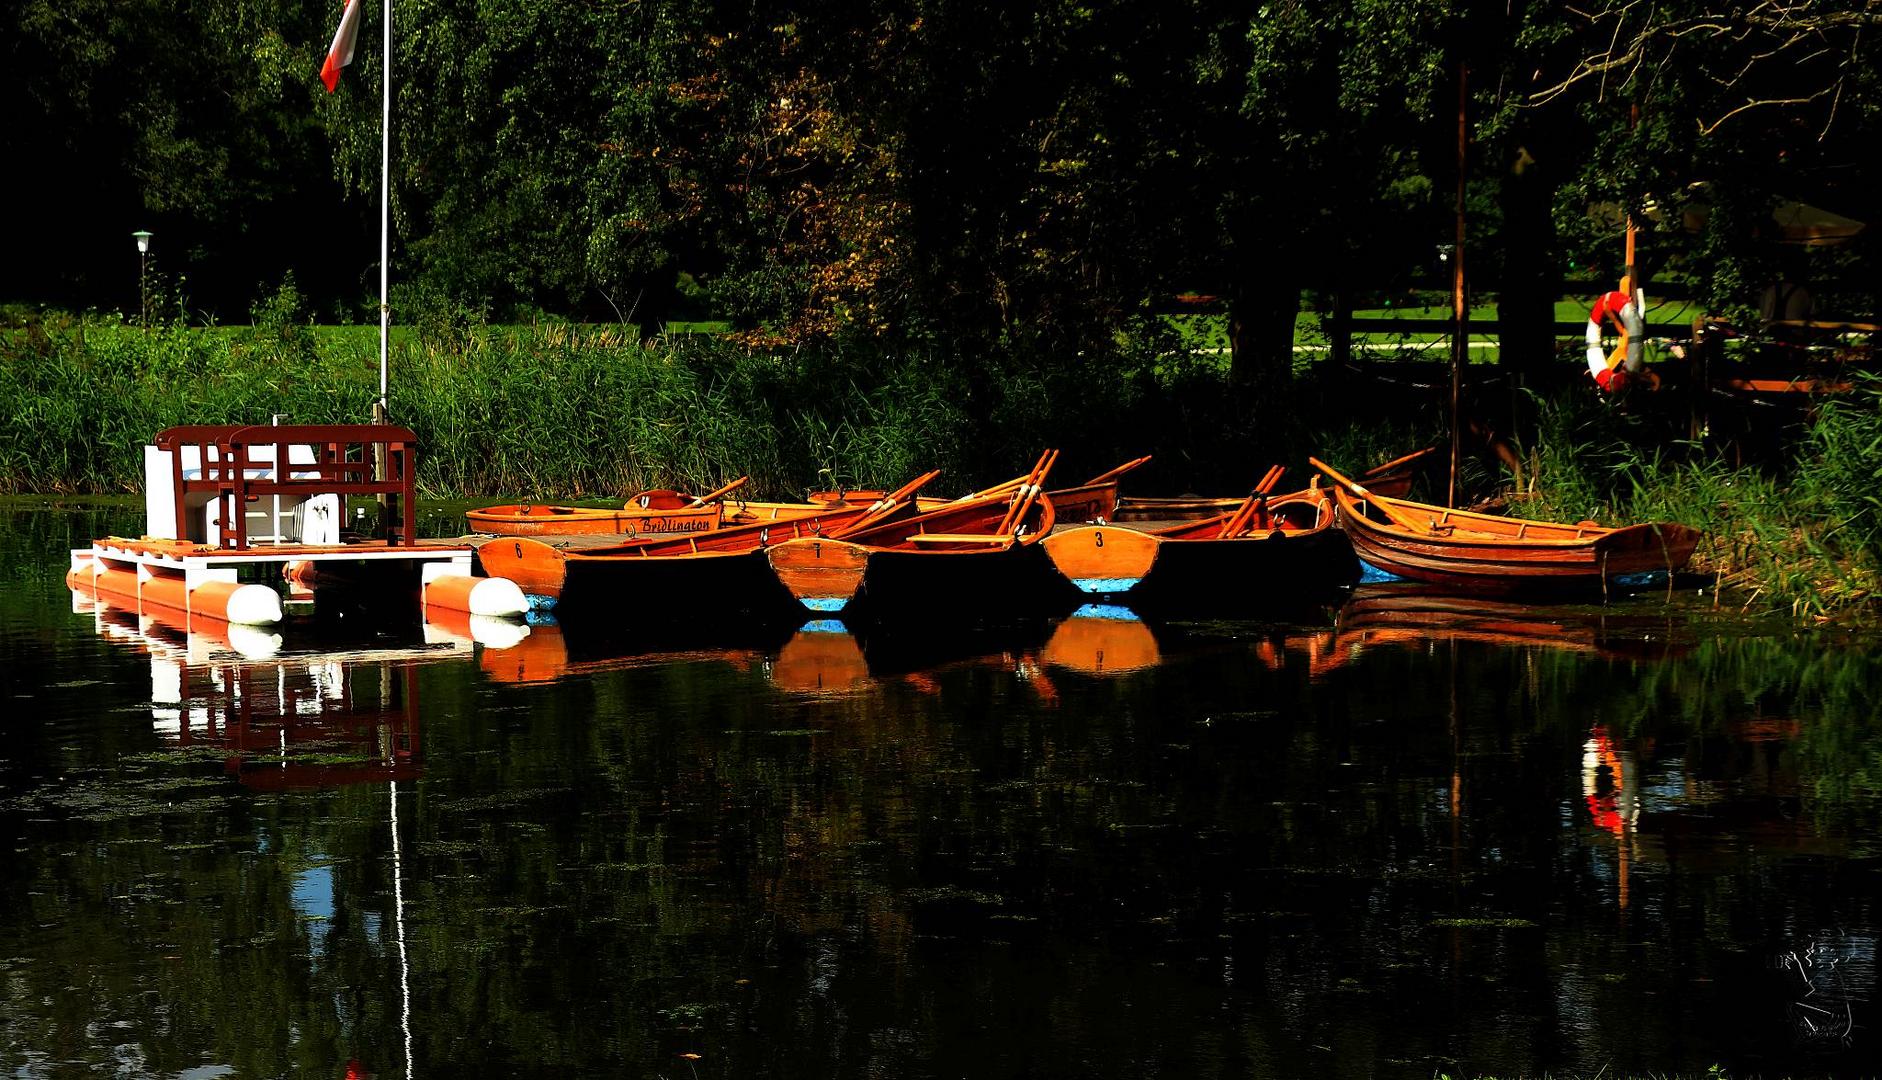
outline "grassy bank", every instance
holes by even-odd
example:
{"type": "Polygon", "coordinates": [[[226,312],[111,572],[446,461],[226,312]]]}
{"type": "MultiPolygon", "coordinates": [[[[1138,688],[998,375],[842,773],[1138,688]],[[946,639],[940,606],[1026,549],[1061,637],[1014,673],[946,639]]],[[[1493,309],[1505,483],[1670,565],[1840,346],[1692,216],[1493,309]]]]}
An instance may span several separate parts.
{"type": "Polygon", "coordinates": [[[1782,610],[1813,617],[1876,609],[1882,598],[1882,380],[1869,380],[1847,395],[1824,401],[1788,433],[1776,458],[1757,467],[1730,467],[1711,447],[1661,440],[1644,418],[1584,394],[1539,402],[1539,421],[1529,449],[1535,475],[1533,496],[1517,503],[1517,513],[1556,520],[1675,521],[1702,529],[1707,536],[1696,554],[1694,570],[1711,575],[1749,610],[1782,610]]]}
{"type": "MultiPolygon", "coordinates": [[[[421,439],[420,489],[429,496],[615,497],[654,486],[701,490],[743,473],[753,476],[752,494],[785,497],[821,485],[892,485],[926,468],[942,468],[950,490],[1019,472],[1046,444],[1066,447],[1065,474],[1102,470],[1124,457],[1152,451],[1172,464],[1171,482],[1245,484],[1262,470],[1229,448],[1246,445],[1222,399],[1221,364],[1168,362],[1146,347],[1095,360],[1024,361],[936,346],[893,354],[868,349],[762,354],[707,335],[679,335],[642,344],[616,329],[547,325],[497,328],[477,326],[395,336],[391,360],[390,415],[421,439]]],[[[313,328],[286,323],[252,328],[139,328],[96,320],[36,325],[0,333],[0,492],[129,492],[141,484],[141,447],[158,429],[182,423],[357,422],[368,416],[377,381],[376,340],[354,328],[313,328]]]]}
{"type": "MultiPolygon", "coordinates": [[[[865,348],[761,354],[708,335],[678,335],[642,344],[612,329],[553,324],[529,327],[455,326],[396,337],[392,357],[391,416],[420,435],[420,488],[428,497],[613,498],[652,487],[703,490],[748,473],[753,496],[788,497],[819,486],[890,486],[928,467],[945,471],[938,490],[963,491],[1020,471],[1047,445],[1066,451],[1056,478],[1069,483],[1145,452],[1157,457],[1131,484],[1139,493],[1238,492],[1276,460],[1304,483],[1308,453],[1353,470],[1438,440],[1447,427],[1441,390],[1361,382],[1309,368],[1285,399],[1235,393],[1219,359],[1168,334],[1122,343],[1104,357],[1024,356],[1018,349],[984,353],[938,343],[897,352],[865,348]]],[[[1619,404],[1578,385],[1531,402],[1514,440],[1528,466],[1513,510],[1543,519],[1677,520],[1708,532],[1697,563],[1753,608],[1819,615],[1876,608],[1882,517],[1874,479],[1882,473],[1882,388],[1868,384],[1772,442],[1755,466],[1727,467],[1716,448],[1672,441],[1639,403],[1619,404]]],[[[355,328],[311,328],[283,320],[245,328],[136,327],[98,320],[27,326],[0,336],[0,492],[133,492],[141,483],[141,447],[158,429],[182,423],[356,422],[367,416],[377,383],[376,340],[355,328]]],[[[1486,457],[1467,457],[1466,492],[1487,496],[1513,481],[1486,457]]]]}

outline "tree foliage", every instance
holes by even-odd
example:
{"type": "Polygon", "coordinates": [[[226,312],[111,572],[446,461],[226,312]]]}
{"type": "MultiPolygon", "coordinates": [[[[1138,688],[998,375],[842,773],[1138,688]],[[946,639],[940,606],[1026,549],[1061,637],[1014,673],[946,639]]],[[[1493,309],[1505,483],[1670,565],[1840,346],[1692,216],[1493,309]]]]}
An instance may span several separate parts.
{"type": "MultiPolygon", "coordinates": [[[[1779,199],[1809,199],[1860,217],[1878,119],[1877,14],[1859,0],[1764,0],[1722,12],[1685,1],[1574,6],[1441,0],[1103,2],[951,0],[745,6],[690,0],[571,4],[540,0],[399,0],[395,7],[394,278],[423,298],[509,317],[534,312],[657,326],[678,315],[727,318],[752,345],[946,339],[983,354],[1099,355],[1179,291],[1225,298],[1237,373],[1257,389],[1285,385],[1301,297],[1350,297],[1432,278],[1450,235],[1458,71],[1469,69],[1471,262],[1480,284],[1541,329],[1564,273],[1613,272],[1619,236],[1590,206],[1613,203],[1649,225],[1649,266],[1690,277],[1711,305],[1747,304],[1781,266],[1768,211],[1779,199]]],[[[15,105],[0,138],[28,187],[24,251],[0,287],[3,297],[122,306],[136,280],[127,231],[155,228],[161,269],[189,272],[198,309],[239,314],[290,269],[317,313],[365,314],[372,303],[379,176],[380,6],[367,4],[357,60],[331,97],[314,80],[338,5],[285,0],[183,6],[171,0],[20,0],[2,16],[15,105]]],[[[1873,304],[1873,256],[1859,253],[1821,271],[1873,304]]]]}

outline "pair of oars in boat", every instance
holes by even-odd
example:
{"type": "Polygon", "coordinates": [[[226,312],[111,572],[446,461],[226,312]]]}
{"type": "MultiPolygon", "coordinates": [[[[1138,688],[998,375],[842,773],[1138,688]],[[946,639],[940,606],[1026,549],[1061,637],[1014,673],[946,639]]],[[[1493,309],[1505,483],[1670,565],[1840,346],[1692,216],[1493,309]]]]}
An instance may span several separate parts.
{"type": "MultiPolygon", "coordinates": [[[[1033,479],[1033,473],[1025,477],[1014,478],[988,488],[957,498],[953,502],[967,502],[1015,491],[1033,479]]],[[[1122,464],[1085,482],[1081,487],[1092,487],[1112,481],[1152,460],[1153,455],[1146,455],[1122,464]]],[[[1048,451],[1055,465],[1058,451],[1048,451]]],[[[1037,477],[1040,484],[1044,483],[1044,474],[1037,477]]],[[[1048,463],[1047,470],[1053,466],[1048,463]]]]}
{"type": "MultiPolygon", "coordinates": [[[[1031,472],[1023,476],[1013,478],[992,486],[951,500],[956,503],[964,503],[1010,493],[1017,493],[1019,489],[1032,482],[1038,470],[1037,463],[1031,472]]],[[[1041,457],[1050,456],[1056,457],[1056,451],[1048,451],[1041,457]]]]}
{"type": "Polygon", "coordinates": [[[1267,472],[1251,493],[1237,509],[1223,524],[1218,533],[1217,539],[1233,538],[1245,534],[1258,516],[1261,527],[1269,524],[1266,498],[1285,473],[1285,467],[1274,464],[1267,472]]]}
{"type": "Polygon", "coordinates": [[[1325,463],[1311,456],[1307,459],[1316,468],[1378,509],[1395,524],[1417,533],[1428,534],[1436,523],[1429,521],[1421,521],[1399,509],[1325,463]]]}
{"type": "Polygon", "coordinates": [[[1026,513],[1042,494],[1043,483],[1060,454],[1057,449],[1048,449],[1042,456],[1014,493],[1013,501],[995,534],[1001,536],[1009,535],[1024,521],[1026,513]]]}
{"type": "Polygon", "coordinates": [[[884,495],[870,506],[865,513],[848,525],[834,531],[829,535],[833,538],[840,538],[875,524],[909,499],[913,498],[916,492],[940,475],[940,470],[932,470],[919,476],[900,487],[884,495]]]}

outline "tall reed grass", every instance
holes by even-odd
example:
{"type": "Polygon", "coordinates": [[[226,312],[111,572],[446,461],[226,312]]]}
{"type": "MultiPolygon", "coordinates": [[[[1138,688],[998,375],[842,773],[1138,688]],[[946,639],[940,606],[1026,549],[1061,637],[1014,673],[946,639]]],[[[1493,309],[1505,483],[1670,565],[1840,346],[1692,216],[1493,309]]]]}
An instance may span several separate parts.
{"type": "MultiPolygon", "coordinates": [[[[651,487],[703,488],[748,472],[757,491],[778,496],[828,484],[862,486],[895,482],[925,467],[963,468],[972,425],[948,371],[925,358],[767,357],[709,339],[643,345],[610,333],[556,325],[538,329],[478,329],[448,345],[425,339],[394,343],[390,400],[391,417],[420,436],[420,489],[431,496],[614,497],[651,487]]],[[[13,332],[0,343],[0,490],[15,492],[132,491],[141,484],[141,447],[161,428],[183,423],[359,422],[369,415],[377,383],[376,342],[363,335],[131,327],[112,320],[13,332]]]]}
{"type": "MultiPolygon", "coordinates": [[[[1308,453],[1358,469],[1444,438],[1443,402],[1305,373],[1286,400],[1252,400],[1229,385],[1221,360],[1150,331],[1102,356],[1034,356],[1017,349],[984,354],[931,342],[896,351],[860,346],[761,354],[715,337],[683,335],[644,343],[617,329],[558,324],[499,328],[460,318],[440,332],[421,324],[393,341],[391,416],[420,436],[420,488],[427,496],[612,501],[646,488],[706,489],[748,473],[753,497],[793,497],[815,487],[890,487],[929,467],[945,472],[936,490],[968,490],[1019,472],[1047,445],[1066,451],[1054,480],[1069,484],[1144,452],[1157,458],[1131,482],[1142,493],[1242,491],[1273,462],[1295,467],[1290,483],[1305,483],[1308,453]]],[[[1822,406],[1781,456],[1756,468],[1727,468],[1713,449],[1672,441],[1643,415],[1573,390],[1531,401],[1535,424],[1519,438],[1530,466],[1520,513],[1566,520],[1676,520],[1707,532],[1696,567],[1741,590],[1748,606],[1818,615],[1874,606],[1882,591],[1882,382],[1822,406]]],[[[132,327],[111,319],[48,321],[0,332],[0,493],[134,492],[141,483],[141,448],[158,429],[183,423],[356,422],[368,416],[378,377],[375,335],[296,323],[286,301],[245,328],[132,327]]],[[[1463,486],[1480,495],[1501,479],[1479,460],[1463,486]]]]}
{"type": "Polygon", "coordinates": [[[1788,442],[1788,451],[1755,467],[1731,467],[1709,448],[1659,439],[1647,420],[1581,394],[1537,401],[1538,426],[1530,449],[1536,472],[1534,496],[1522,512],[1559,520],[1674,521],[1704,530],[1706,537],[1695,557],[1695,568],[1734,590],[1744,608],[1814,617],[1875,608],[1882,597],[1882,397],[1882,380],[1869,380],[1847,396],[1822,402],[1788,442]]]}

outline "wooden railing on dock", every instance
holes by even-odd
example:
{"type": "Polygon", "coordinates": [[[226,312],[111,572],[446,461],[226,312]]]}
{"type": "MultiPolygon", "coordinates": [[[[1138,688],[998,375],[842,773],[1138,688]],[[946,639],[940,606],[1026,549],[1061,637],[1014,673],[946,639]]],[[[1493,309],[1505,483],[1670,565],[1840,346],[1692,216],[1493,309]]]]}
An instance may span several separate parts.
{"type": "Polygon", "coordinates": [[[187,494],[207,494],[220,502],[221,547],[245,550],[248,546],[246,504],[271,496],[308,497],[329,494],[340,495],[343,515],[347,495],[383,497],[387,507],[384,536],[392,546],[416,546],[415,512],[416,434],[406,428],[389,425],[192,425],[169,428],[156,435],[155,447],[170,453],[177,537],[188,537],[187,494]],[[313,462],[290,461],[290,446],[311,447],[313,462]],[[272,460],[254,454],[261,447],[271,447],[272,460]],[[186,448],[196,448],[194,468],[187,461],[186,448]],[[383,458],[383,476],[376,466],[383,458]]]}

